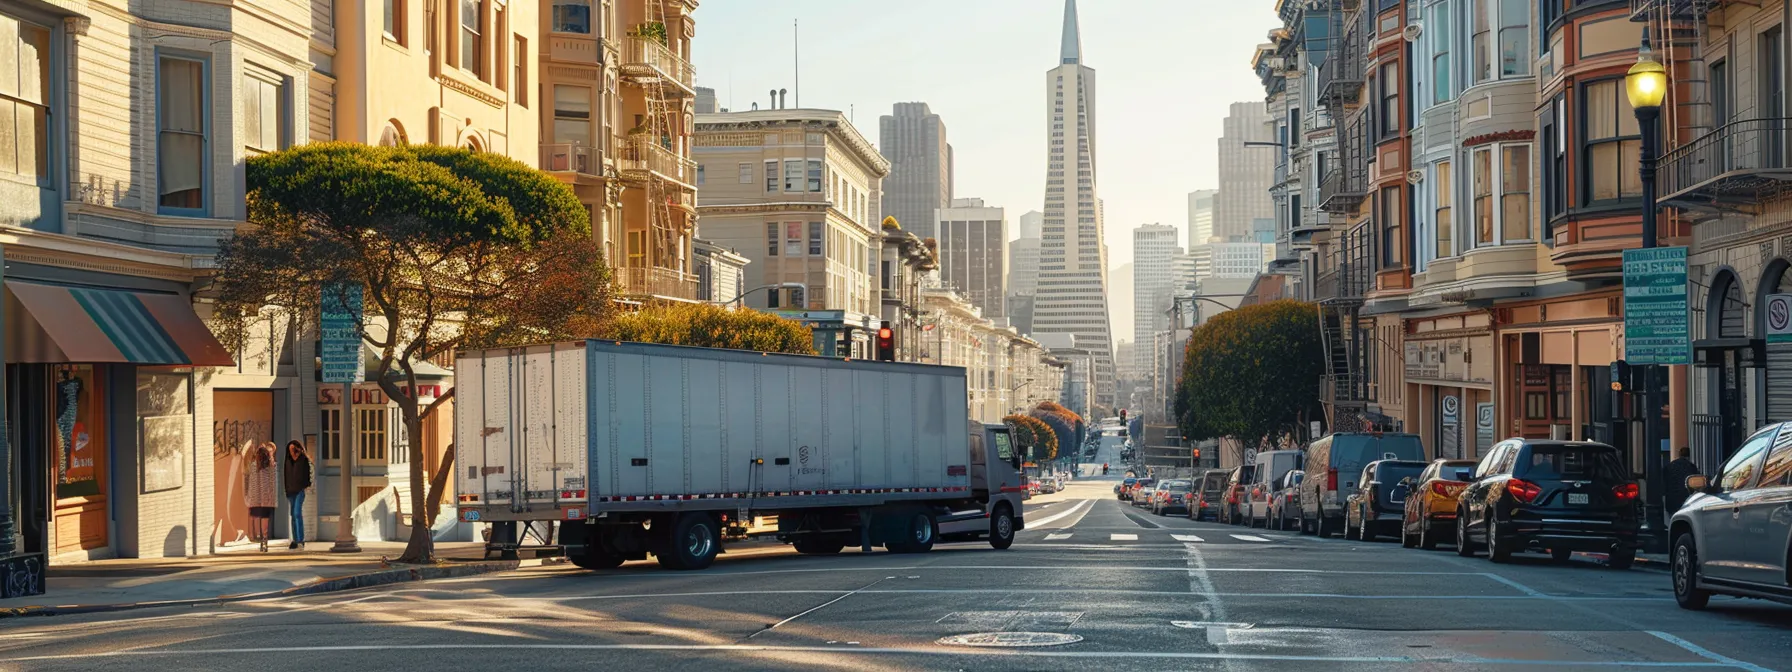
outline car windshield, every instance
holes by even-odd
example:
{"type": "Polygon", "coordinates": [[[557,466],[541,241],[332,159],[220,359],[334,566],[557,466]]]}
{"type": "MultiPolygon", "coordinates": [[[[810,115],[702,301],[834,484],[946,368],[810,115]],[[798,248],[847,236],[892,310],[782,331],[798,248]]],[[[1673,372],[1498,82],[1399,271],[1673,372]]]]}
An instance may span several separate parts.
{"type": "Polygon", "coordinates": [[[1628,481],[1628,476],[1615,450],[1599,446],[1531,446],[1529,463],[1523,467],[1518,475],[1532,480],[1590,480],[1611,482],[1628,481]]]}

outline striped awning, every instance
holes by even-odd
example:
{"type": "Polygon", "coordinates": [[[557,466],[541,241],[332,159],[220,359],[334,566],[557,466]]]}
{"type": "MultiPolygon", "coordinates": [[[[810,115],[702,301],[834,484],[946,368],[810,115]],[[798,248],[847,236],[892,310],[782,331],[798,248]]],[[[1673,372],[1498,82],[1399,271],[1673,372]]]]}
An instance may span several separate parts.
{"type": "Polygon", "coordinates": [[[5,334],[7,363],[128,363],[148,365],[235,366],[233,358],[194,311],[186,298],[176,295],[48,285],[7,280],[4,284],[7,294],[5,334]]]}

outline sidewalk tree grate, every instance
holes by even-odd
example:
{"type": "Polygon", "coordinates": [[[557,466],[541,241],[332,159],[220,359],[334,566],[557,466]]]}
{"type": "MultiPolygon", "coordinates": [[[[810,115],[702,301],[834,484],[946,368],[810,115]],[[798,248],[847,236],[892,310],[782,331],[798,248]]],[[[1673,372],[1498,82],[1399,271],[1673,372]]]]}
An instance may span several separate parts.
{"type": "Polygon", "coordinates": [[[1082,636],[1060,633],[1022,632],[992,632],[957,635],[941,638],[938,643],[944,645],[989,648],[1017,648],[1055,646],[1071,644],[1082,641],[1082,636]]]}

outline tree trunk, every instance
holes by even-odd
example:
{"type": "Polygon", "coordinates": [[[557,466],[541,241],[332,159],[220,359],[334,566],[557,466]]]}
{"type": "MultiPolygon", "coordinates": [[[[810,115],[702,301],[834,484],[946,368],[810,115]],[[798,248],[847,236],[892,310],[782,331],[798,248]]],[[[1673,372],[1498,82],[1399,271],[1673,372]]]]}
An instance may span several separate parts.
{"type": "Polygon", "coordinates": [[[430,523],[432,527],[441,509],[441,505],[447,486],[447,482],[453,473],[456,452],[455,445],[451,443],[444,452],[442,460],[430,481],[427,497],[426,509],[430,516],[430,523]]]}
{"type": "Polygon", "coordinates": [[[432,530],[430,524],[431,516],[428,515],[426,490],[429,483],[425,480],[424,463],[425,450],[422,437],[422,420],[413,409],[403,414],[410,443],[408,448],[409,462],[412,523],[410,536],[400,562],[426,564],[434,562],[432,530]]]}

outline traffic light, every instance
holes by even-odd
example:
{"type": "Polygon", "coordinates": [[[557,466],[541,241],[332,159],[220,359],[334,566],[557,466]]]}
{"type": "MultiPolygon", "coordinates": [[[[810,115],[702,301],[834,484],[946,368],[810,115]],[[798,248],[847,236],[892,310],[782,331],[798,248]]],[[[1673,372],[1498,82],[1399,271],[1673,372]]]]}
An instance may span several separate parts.
{"type": "Polygon", "coordinates": [[[1121,420],[1123,425],[1127,422],[1128,413],[1126,409],[1120,409],[1119,416],[1121,420]]]}
{"type": "Polygon", "coordinates": [[[877,333],[876,342],[876,360],[881,361],[895,361],[894,331],[888,322],[882,322],[877,333]]]}

